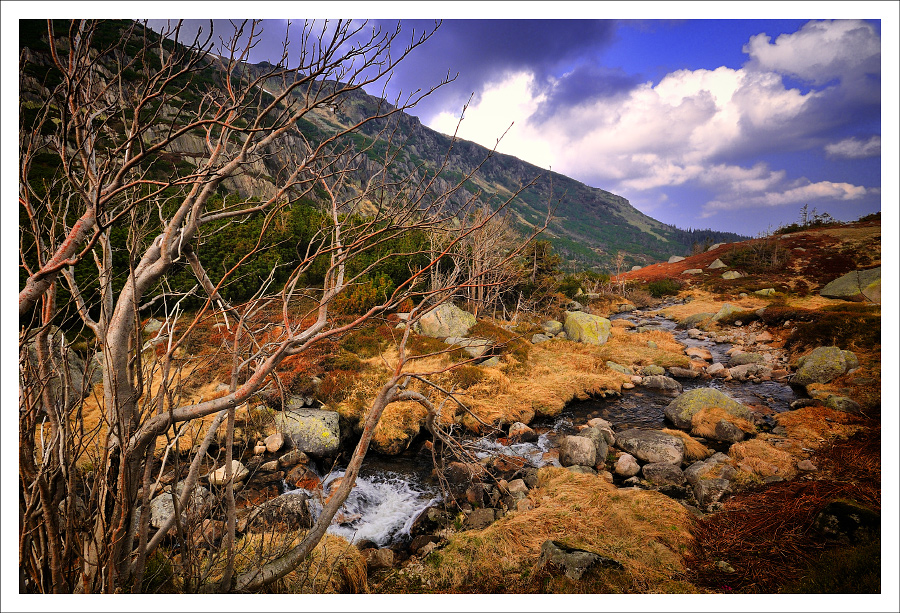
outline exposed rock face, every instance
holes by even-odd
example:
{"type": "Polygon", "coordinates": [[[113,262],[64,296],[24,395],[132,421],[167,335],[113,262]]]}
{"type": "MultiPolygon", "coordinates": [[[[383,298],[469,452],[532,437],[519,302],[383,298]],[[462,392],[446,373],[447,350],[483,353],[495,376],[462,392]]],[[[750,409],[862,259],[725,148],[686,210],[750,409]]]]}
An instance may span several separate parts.
{"type": "Polygon", "coordinates": [[[415,325],[414,329],[417,333],[434,338],[461,337],[465,336],[476,323],[476,318],[471,314],[449,303],[443,303],[423,315],[415,325]]]}
{"type": "Polygon", "coordinates": [[[847,354],[850,354],[852,362],[858,365],[858,360],[852,352],[846,352],[834,346],[828,347],[818,347],[798,361],[799,368],[792,379],[793,383],[801,385],[809,385],[813,383],[827,383],[848,371],[847,354]]]}
{"type": "Polygon", "coordinates": [[[736,474],[736,470],[730,465],[728,455],[717,453],[705,460],[696,462],[687,468],[684,472],[684,476],[693,489],[696,499],[701,506],[706,507],[713,503],[718,502],[730,489],[730,479],[736,474]]]}
{"type": "Polygon", "coordinates": [[[852,271],[828,283],[820,292],[821,297],[836,298],[855,301],[868,301],[880,303],[881,285],[881,267],[871,269],[852,271]]]}
{"type": "Polygon", "coordinates": [[[339,418],[338,412],[312,409],[297,409],[299,410],[277,412],[275,416],[276,428],[291,440],[292,446],[296,449],[310,455],[321,457],[333,456],[338,450],[340,441],[339,418]]]}
{"type": "Polygon", "coordinates": [[[597,345],[601,345],[606,343],[610,334],[611,328],[611,323],[609,319],[581,312],[566,311],[564,327],[568,339],[573,341],[597,345]]]}
{"type": "Polygon", "coordinates": [[[656,463],[661,462],[673,464],[680,464],[684,455],[684,443],[681,438],[655,430],[630,429],[616,434],[616,445],[624,451],[645,462],[656,463]]]}
{"type": "Polygon", "coordinates": [[[668,405],[664,411],[666,418],[677,427],[686,430],[691,428],[691,419],[698,412],[704,408],[720,407],[730,414],[745,419],[750,419],[749,409],[718,390],[711,388],[699,388],[682,393],[668,405]]]}

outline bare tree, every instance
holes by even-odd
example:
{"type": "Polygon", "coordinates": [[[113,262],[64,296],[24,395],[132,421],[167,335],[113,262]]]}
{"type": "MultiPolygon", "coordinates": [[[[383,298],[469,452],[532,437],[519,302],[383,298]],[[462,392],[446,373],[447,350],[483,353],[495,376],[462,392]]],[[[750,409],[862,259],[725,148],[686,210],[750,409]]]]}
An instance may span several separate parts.
{"type": "Polygon", "coordinates": [[[251,66],[246,59],[262,35],[259,22],[237,24],[213,54],[212,30],[182,44],[180,22],[158,35],[136,23],[110,36],[109,23],[73,20],[64,33],[47,21],[47,61],[23,52],[20,145],[21,275],[20,296],[20,565],[24,590],[59,593],[140,591],[147,561],[171,529],[186,543],[183,524],[216,432],[225,425],[227,534],[222,544],[228,561],[224,573],[202,589],[256,591],[290,572],[311,552],[349,493],[382,413],[391,402],[420,398],[404,384],[434,374],[416,371],[405,349],[409,327],[398,341],[399,356],[370,409],[343,482],[311,530],[290,551],[249,573],[234,569],[235,509],[231,470],[236,409],[277,384],[276,369],[285,361],[414,300],[411,321],[467,288],[499,286],[506,268],[527,242],[453,276],[440,271],[448,255],[486,231],[518,193],[477,216],[478,196],[460,200],[461,187],[479,167],[446,189],[436,183],[449,161],[449,151],[441,167],[398,175],[393,166],[403,141],[395,119],[434,89],[387,104],[384,100],[355,120],[346,104],[362,88],[389,77],[395,66],[432,36],[436,28],[416,35],[398,51],[401,29],[385,31],[352,22],[305,23],[294,46],[286,38],[279,63],[251,66]],[[272,271],[248,300],[230,305],[223,290],[241,276],[243,266],[265,250],[272,229],[299,199],[317,197],[323,222],[282,283],[272,271]],[[222,349],[229,360],[227,392],[212,399],[194,400],[183,383],[196,367],[186,350],[197,331],[213,320],[224,326],[222,349]],[[420,262],[393,291],[355,317],[335,318],[333,302],[390,256],[420,262]],[[81,341],[96,351],[96,368],[102,372],[101,423],[87,425],[82,417],[91,369],[68,368],[75,351],[56,327],[67,317],[82,321],[81,341]],[[173,495],[176,514],[151,537],[148,501],[160,485],[158,463],[176,462],[185,450],[184,487],[173,495]],[[203,249],[211,232],[251,219],[263,219],[236,264],[224,271],[203,249]],[[440,236],[434,244],[374,257],[381,247],[412,235],[440,236]],[[140,321],[149,306],[161,315],[162,328],[146,343],[140,321]],[[250,185],[262,173],[271,180],[252,196],[224,198],[220,194],[250,185]],[[173,291],[175,273],[184,270],[193,274],[197,285],[190,291],[173,291]],[[195,425],[206,433],[195,449],[181,439],[195,425]],[[200,309],[186,310],[184,300],[204,293],[200,309]],[[317,122],[332,129],[313,138],[307,128],[317,122]],[[325,269],[322,283],[308,282],[315,266],[325,269]],[[366,125],[370,135],[355,144],[350,138],[366,125]],[[55,173],[42,176],[48,160],[55,173]],[[91,470],[78,465],[87,456],[91,470]]]}

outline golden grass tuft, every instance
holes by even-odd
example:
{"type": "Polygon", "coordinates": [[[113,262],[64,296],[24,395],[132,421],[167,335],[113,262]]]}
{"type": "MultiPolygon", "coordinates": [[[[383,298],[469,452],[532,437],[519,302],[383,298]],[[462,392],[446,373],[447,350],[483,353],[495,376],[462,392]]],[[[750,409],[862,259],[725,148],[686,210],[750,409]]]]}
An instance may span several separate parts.
{"type": "Polygon", "coordinates": [[[736,460],[740,469],[763,478],[778,476],[788,480],[797,475],[796,463],[798,458],[783,450],[775,448],[762,438],[756,438],[733,444],[729,450],[729,455],[736,460]]]}
{"type": "Polygon", "coordinates": [[[836,439],[847,438],[865,428],[860,417],[846,412],[833,410],[823,406],[809,406],[797,410],[780,413],[775,416],[775,420],[787,430],[787,437],[794,440],[798,446],[812,449],[816,449],[836,439]]]}
{"type": "Polygon", "coordinates": [[[565,469],[549,467],[539,471],[539,485],[528,494],[535,509],[509,514],[483,530],[456,533],[445,547],[426,558],[419,578],[438,592],[477,593],[560,591],[649,593],[693,591],[693,586],[671,579],[685,571],[682,557],[694,543],[690,531],[691,519],[686,509],[665,495],[649,491],[621,491],[597,476],[576,474],[565,469]],[[549,539],[559,540],[570,546],[582,548],[616,560],[626,567],[624,571],[602,572],[595,576],[587,575],[577,582],[555,577],[545,586],[535,572],[542,544],[549,539]]]}
{"type": "Polygon", "coordinates": [[[684,445],[684,458],[690,461],[694,461],[706,459],[712,455],[713,451],[706,447],[701,443],[687,433],[681,430],[664,428],[661,432],[682,438],[684,445]]]}
{"type": "MultiPolygon", "coordinates": [[[[342,537],[326,534],[313,550],[307,559],[287,575],[266,588],[266,593],[279,594],[353,594],[366,593],[368,589],[365,558],[355,546],[342,537]]],[[[235,572],[239,574],[257,568],[281,555],[299,543],[304,533],[269,532],[265,533],[250,533],[238,539],[235,545],[235,572]]],[[[211,562],[210,581],[218,581],[224,569],[225,561],[225,551],[219,551],[211,562]]]]}
{"type": "Polygon", "coordinates": [[[705,438],[714,438],[716,425],[719,421],[724,420],[733,424],[747,434],[756,434],[756,428],[754,424],[748,420],[732,415],[720,407],[705,407],[693,415],[691,421],[692,427],[691,432],[693,435],[705,438]]]}

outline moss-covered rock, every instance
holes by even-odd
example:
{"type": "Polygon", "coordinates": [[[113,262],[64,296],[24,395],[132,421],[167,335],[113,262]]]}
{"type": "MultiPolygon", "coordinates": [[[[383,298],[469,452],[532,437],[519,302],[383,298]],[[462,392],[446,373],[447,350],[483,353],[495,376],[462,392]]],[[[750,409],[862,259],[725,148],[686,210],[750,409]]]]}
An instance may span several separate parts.
{"type": "Polygon", "coordinates": [[[858,360],[852,352],[842,350],[834,345],[827,347],[818,347],[798,361],[798,369],[792,380],[793,383],[806,386],[815,383],[827,383],[848,371],[848,353],[851,357],[850,363],[858,365],[858,360]]]}
{"type": "Polygon", "coordinates": [[[869,300],[875,302],[880,302],[880,292],[881,270],[879,266],[873,269],[852,271],[828,283],[820,292],[821,297],[836,298],[855,301],[869,300]]]}
{"type": "Polygon", "coordinates": [[[718,321],[723,318],[727,316],[740,311],[740,309],[731,305],[732,304],[724,303],[718,312],[711,317],[711,321],[718,321]]]}
{"type": "Polygon", "coordinates": [[[275,413],[276,429],[291,439],[294,448],[313,456],[322,457],[333,456],[338,450],[340,441],[339,414],[333,411],[306,409],[286,411],[275,413]]]}
{"type": "Polygon", "coordinates": [[[565,314],[564,330],[569,340],[579,342],[598,345],[606,344],[612,327],[610,320],[600,316],[592,315],[578,311],[567,311],[565,314]]]}
{"type": "Polygon", "coordinates": [[[716,314],[712,313],[695,313],[684,318],[677,324],[677,328],[682,329],[688,329],[696,327],[706,321],[711,319],[716,314]]]}
{"type": "Polygon", "coordinates": [[[731,415],[745,419],[749,419],[750,415],[749,410],[742,404],[729,397],[720,391],[712,388],[698,388],[683,393],[673,400],[664,411],[665,415],[674,426],[683,429],[690,429],[692,425],[692,419],[694,415],[703,409],[717,407],[721,408],[731,415]]]}

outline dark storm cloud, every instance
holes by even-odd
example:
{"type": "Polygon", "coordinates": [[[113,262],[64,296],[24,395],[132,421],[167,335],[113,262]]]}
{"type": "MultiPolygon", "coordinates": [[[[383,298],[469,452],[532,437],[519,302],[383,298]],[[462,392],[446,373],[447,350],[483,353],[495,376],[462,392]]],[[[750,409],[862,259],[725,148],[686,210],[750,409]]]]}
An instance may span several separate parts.
{"type": "Polygon", "coordinates": [[[591,64],[581,64],[561,77],[547,89],[547,98],[530,120],[539,124],[551,118],[559,111],[579,104],[588,103],[603,98],[612,98],[622,94],[627,94],[643,80],[635,75],[629,75],[620,70],[607,68],[591,64]]]}
{"type": "MultiPolygon", "coordinates": [[[[534,74],[536,86],[542,86],[553,72],[565,70],[595,55],[615,39],[616,21],[606,20],[444,20],[431,40],[412,55],[398,68],[393,85],[407,91],[432,86],[444,74],[458,75],[455,81],[443,89],[439,101],[435,98],[420,105],[417,114],[424,116],[443,110],[457,110],[474,92],[476,104],[484,84],[502,79],[507,74],[527,69],[534,74]]],[[[414,28],[417,32],[432,26],[434,22],[419,20],[403,20],[403,31],[414,28]]],[[[578,91],[574,85],[561,95],[574,95],[578,91]]],[[[392,27],[396,22],[383,22],[384,27],[392,27]]]]}

